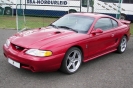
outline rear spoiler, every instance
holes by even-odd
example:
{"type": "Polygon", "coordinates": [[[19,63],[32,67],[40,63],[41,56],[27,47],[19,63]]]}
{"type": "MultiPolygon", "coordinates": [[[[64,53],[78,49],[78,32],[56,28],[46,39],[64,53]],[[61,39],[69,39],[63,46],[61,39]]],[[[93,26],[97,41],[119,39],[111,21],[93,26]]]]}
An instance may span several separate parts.
{"type": "Polygon", "coordinates": [[[124,24],[129,25],[131,24],[131,22],[126,20],[119,20],[120,22],[124,24]]]}

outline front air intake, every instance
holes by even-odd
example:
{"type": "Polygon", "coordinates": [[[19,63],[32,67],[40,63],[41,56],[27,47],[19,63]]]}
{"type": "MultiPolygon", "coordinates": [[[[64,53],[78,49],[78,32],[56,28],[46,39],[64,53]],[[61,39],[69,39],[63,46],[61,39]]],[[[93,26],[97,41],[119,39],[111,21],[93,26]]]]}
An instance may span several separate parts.
{"type": "Polygon", "coordinates": [[[20,46],[13,44],[11,44],[12,48],[15,50],[21,51],[25,49],[24,48],[20,46]]]}

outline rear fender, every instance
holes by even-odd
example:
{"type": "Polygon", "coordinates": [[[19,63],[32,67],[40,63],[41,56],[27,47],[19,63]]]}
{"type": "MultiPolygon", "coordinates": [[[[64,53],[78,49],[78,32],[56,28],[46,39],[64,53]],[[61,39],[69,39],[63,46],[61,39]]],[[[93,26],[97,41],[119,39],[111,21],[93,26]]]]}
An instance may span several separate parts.
{"type": "Polygon", "coordinates": [[[130,31],[130,26],[131,22],[126,20],[119,20],[120,22],[128,26],[127,29],[128,29],[126,34],[125,34],[127,38],[128,41],[129,39],[131,34],[130,31]]]}

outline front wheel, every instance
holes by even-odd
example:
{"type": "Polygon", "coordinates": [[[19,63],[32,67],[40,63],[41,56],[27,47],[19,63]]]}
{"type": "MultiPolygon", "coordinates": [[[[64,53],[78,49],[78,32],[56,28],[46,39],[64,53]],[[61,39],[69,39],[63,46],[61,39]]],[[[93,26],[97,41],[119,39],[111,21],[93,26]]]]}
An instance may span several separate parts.
{"type": "Polygon", "coordinates": [[[119,53],[123,53],[126,49],[127,45],[127,40],[126,36],[123,36],[117,49],[118,54],[119,53]]]}
{"type": "Polygon", "coordinates": [[[65,73],[70,74],[75,73],[79,68],[82,62],[82,53],[80,49],[76,47],[72,47],[74,48],[69,49],[66,54],[63,60],[61,67],[61,71],[65,73]]]}

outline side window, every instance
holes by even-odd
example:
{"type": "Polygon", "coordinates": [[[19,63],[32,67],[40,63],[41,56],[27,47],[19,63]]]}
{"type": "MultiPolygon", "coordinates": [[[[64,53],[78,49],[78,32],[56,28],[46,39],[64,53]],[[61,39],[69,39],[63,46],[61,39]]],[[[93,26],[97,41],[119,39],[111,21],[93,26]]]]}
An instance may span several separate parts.
{"type": "Polygon", "coordinates": [[[116,21],[112,19],[111,18],[113,25],[113,27],[117,27],[118,25],[117,21],[116,21]]]}
{"type": "Polygon", "coordinates": [[[82,0],[82,5],[83,7],[87,7],[87,4],[88,0],[82,0]]]}
{"type": "Polygon", "coordinates": [[[103,30],[107,30],[113,28],[113,26],[110,18],[102,18],[98,20],[95,25],[95,29],[98,28],[102,29],[103,30]]]}

